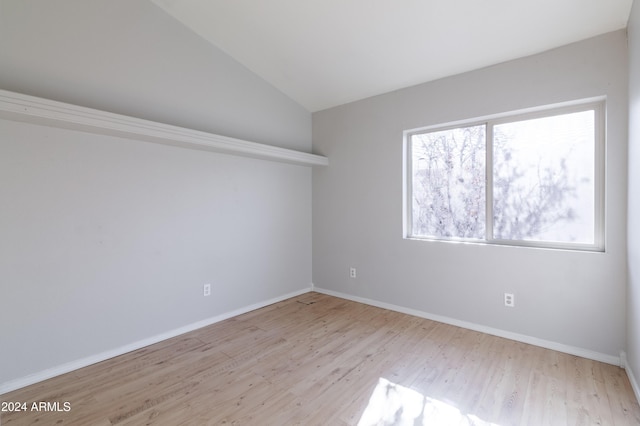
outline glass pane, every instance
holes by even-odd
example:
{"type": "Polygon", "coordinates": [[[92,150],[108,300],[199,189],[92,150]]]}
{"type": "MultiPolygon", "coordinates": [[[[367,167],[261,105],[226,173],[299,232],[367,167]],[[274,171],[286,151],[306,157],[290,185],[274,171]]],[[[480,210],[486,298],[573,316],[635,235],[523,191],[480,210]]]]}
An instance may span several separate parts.
{"type": "Polygon", "coordinates": [[[462,238],[485,239],[485,126],[481,125],[414,135],[410,139],[412,160],[412,236],[451,238],[462,238]]]}
{"type": "Polygon", "coordinates": [[[494,237],[498,239],[594,244],[595,202],[595,153],[594,110],[574,113],[502,124],[494,126],[493,183],[494,237]]]}

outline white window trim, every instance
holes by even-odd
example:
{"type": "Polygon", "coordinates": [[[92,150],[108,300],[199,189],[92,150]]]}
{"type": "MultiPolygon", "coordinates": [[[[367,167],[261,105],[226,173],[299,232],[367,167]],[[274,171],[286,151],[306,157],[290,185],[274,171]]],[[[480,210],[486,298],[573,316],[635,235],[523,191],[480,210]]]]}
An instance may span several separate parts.
{"type": "Polygon", "coordinates": [[[403,238],[424,241],[459,242],[481,244],[583,251],[604,252],[606,247],[605,217],[606,143],[606,96],[580,100],[526,109],[467,120],[457,121],[403,131],[403,238]],[[594,110],[595,155],[594,210],[594,244],[515,240],[505,240],[493,238],[493,126],[497,124],[578,112],[587,110],[594,110]],[[453,237],[421,236],[414,236],[412,232],[413,194],[411,173],[412,169],[411,136],[418,134],[486,124],[486,149],[485,180],[486,210],[485,239],[477,239],[453,237]]]}

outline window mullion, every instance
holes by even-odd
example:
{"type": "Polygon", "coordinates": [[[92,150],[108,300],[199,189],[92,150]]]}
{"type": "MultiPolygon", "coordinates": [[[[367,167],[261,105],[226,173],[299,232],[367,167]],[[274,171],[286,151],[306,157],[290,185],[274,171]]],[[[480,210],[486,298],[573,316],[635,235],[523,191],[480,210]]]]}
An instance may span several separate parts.
{"type": "Polygon", "coordinates": [[[405,177],[403,195],[403,209],[405,213],[404,227],[403,232],[403,237],[409,237],[413,235],[413,214],[414,216],[413,207],[413,168],[414,166],[412,162],[412,137],[405,135],[405,139],[403,145],[403,174],[405,177]]]}
{"type": "Polygon", "coordinates": [[[485,165],[485,218],[485,237],[486,241],[493,241],[493,227],[494,223],[493,218],[493,125],[488,122],[484,125],[486,126],[485,131],[486,138],[485,143],[486,158],[485,165]]]}
{"type": "Polygon", "coordinates": [[[594,108],[595,156],[595,180],[596,184],[594,186],[595,192],[594,196],[595,200],[595,218],[594,241],[597,248],[601,250],[605,250],[605,175],[606,154],[605,141],[605,124],[603,105],[599,105],[594,108]]]}

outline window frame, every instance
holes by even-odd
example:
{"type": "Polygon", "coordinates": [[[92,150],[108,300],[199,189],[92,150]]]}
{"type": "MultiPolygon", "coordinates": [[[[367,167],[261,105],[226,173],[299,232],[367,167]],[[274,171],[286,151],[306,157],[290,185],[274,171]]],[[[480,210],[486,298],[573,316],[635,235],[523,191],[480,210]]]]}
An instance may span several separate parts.
{"type": "Polygon", "coordinates": [[[606,97],[599,97],[509,112],[495,115],[428,126],[404,131],[403,136],[403,238],[413,240],[455,242],[509,246],[584,251],[605,252],[606,246],[605,218],[606,140],[606,97]],[[593,244],[585,243],[498,239],[493,236],[494,219],[493,214],[493,178],[494,170],[493,163],[493,127],[501,124],[594,110],[594,215],[593,244]],[[483,239],[455,237],[421,236],[413,235],[413,195],[412,180],[413,174],[411,137],[415,135],[478,125],[485,125],[485,235],[483,239]]]}

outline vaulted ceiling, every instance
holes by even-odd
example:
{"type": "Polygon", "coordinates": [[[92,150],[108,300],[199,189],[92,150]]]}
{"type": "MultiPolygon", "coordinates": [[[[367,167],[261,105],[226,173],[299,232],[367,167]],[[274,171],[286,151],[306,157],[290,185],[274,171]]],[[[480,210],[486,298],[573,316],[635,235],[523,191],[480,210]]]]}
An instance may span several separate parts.
{"type": "Polygon", "coordinates": [[[626,27],[633,0],[328,0],[153,0],[156,4],[197,33],[312,112],[394,90],[537,53],[594,36],[626,27]]]}

